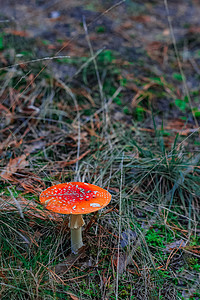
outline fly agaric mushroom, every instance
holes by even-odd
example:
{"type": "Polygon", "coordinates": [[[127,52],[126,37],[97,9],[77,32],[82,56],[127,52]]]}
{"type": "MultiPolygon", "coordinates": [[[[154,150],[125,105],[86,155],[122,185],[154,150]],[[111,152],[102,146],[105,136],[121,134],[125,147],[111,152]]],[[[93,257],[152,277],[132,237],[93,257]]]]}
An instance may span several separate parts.
{"type": "Polygon", "coordinates": [[[68,183],[64,183],[52,186],[43,191],[40,196],[40,202],[45,205],[47,209],[57,213],[66,214],[70,214],[69,226],[71,230],[71,248],[72,252],[76,254],[83,245],[82,238],[82,226],[84,225],[84,221],[82,215],[97,211],[108,205],[111,199],[111,194],[107,191],[95,185],[82,182],[70,182],[68,183]]]}

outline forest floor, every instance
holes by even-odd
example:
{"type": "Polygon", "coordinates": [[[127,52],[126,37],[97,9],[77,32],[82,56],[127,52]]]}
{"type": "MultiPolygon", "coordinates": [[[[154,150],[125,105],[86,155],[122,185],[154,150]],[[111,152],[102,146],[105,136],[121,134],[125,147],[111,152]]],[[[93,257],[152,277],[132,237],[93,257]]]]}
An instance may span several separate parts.
{"type": "Polygon", "coordinates": [[[111,1],[18,0],[14,1],[5,1],[1,4],[0,21],[0,180],[1,265],[0,270],[1,283],[0,298],[5,299],[98,299],[200,299],[200,233],[199,220],[200,198],[200,142],[199,138],[200,106],[200,2],[195,0],[175,1],[111,1]],[[70,235],[68,225],[68,217],[47,211],[39,202],[39,195],[46,187],[68,181],[83,181],[104,187],[112,194],[112,202],[98,214],[86,215],[83,233],[84,246],[77,256],[70,253],[70,235]]]}

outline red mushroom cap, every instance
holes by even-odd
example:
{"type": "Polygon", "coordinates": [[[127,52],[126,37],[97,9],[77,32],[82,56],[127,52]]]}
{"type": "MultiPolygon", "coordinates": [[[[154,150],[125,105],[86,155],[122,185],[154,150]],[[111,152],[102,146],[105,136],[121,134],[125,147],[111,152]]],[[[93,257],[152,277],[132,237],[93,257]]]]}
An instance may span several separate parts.
{"type": "Polygon", "coordinates": [[[57,213],[68,214],[87,214],[101,209],[107,205],[111,200],[111,194],[107,191],[95,185],[82,182],[71,182],[67,183],[63,183],[48,188],[40,194],[40,203],[45,204],[47,209],[57,213]]]}

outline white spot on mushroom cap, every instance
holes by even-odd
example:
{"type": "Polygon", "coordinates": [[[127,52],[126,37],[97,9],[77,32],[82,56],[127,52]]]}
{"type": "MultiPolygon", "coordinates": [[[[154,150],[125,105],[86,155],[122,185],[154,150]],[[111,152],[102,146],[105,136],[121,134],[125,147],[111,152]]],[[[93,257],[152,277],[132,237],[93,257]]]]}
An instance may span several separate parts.
{"type": "Polygon", "coordinates": [[[102,206],[98,203],[91,203],[90,206],[93,207],[100,207],[102,206]]]}

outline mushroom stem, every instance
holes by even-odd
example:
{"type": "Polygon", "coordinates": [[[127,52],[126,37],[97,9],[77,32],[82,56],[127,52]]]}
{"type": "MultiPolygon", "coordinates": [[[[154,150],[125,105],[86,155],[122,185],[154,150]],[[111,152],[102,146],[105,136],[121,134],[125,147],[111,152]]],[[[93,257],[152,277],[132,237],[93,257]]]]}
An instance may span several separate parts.
{"type": "Polygon", "coordinates": [[[71,230],[71,247],[72,253],[77,254],[79,249],[83,246],[82,237],[82,227],[85,223],[82,217],[82,215],[71,215],[70,217],[69,226],[71,230]]]}

